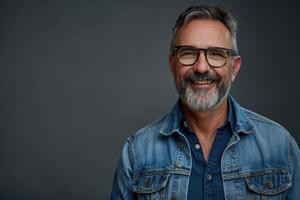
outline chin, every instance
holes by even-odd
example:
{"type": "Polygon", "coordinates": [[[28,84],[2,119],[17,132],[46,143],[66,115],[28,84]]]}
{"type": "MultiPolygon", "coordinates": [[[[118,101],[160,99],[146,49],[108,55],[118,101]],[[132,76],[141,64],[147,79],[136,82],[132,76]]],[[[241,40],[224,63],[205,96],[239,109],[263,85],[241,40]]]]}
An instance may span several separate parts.
{"type": "Polygon", "coordinates": [[[212,109],[217,105],[218,105],[219,96],[218,92],[215,91],[213,92],[201,89],[201,90],[194,91],[190,88],[188,88],[185,92],[184,96],[181,96],[184,98],[181,98],[187,105],[191,110],[199,112],[199,111],[202,112],[212,109]]]}

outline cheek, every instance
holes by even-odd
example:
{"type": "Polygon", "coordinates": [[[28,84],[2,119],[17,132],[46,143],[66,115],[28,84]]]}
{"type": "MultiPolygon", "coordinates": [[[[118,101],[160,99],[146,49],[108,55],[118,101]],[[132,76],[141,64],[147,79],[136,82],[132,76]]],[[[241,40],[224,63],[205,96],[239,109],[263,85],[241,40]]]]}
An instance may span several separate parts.
{"type": "Polygon", "coordinates": [[[226,82],[231,81],[233,76],[231,70],[228,68],[220,68],[213,71],[221,78],[220,83],[222,83],[226,82]]]}
{"type": "Polygon", "coordinates": [[[227,79],[231,81],[232,83],[235,79],[235,77],[236,75],[233,70],[233,64],[235,63],[231,62],[230,61],[230,66],[227,67],[226,71],[227,75],[227,79]]]}
{"type": "Polygon", "coordinates": [[[184,67],[181,67],[177,68],[175,75],[176,82],[181,84],[184,80],[184,76],[188,73],[189,69],[184,67]]]}

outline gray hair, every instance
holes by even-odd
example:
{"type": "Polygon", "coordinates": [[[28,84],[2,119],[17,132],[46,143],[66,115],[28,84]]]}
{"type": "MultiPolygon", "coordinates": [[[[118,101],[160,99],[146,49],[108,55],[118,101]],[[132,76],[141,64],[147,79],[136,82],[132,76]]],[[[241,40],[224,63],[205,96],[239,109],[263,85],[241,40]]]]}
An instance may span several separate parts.
{"type": "Polygon", "coordinates": [[[203,19],[216,20],[221,22],[226,26],[230,33],[231,37],[232,48],[238,53],[237,43],[236,39],[237,27],[237,22],[229,12],[223,6],[215,5],[205,5],[201,6],[194,6],[190,7],[180,14],[176,21],[175,25],[173,29],[173,34],[172,39],[170,45],[171,53],[173,49],[174,48],[178,31],[181,27],[185,25],[191,21],[195,19],[203,19]]]}

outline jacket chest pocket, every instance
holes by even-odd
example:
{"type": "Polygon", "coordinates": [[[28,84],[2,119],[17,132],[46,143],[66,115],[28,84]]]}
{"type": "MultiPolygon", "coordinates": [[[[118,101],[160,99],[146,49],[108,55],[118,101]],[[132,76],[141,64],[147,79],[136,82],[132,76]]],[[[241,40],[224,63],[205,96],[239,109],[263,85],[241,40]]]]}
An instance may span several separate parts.
{"type": "Polygon", "coordinates": [[[290,178],[288,174],[285,170],[271,170],[269,171],[257,172],[253,174],[253,176],[246,177],[244,178],[247,186],[249,200],[281,200],[285,199],[287,192],[288,188],[291,187],[291,182],[290,178]]]}
{"type": "Polygon", "coordinates": [[[167,199],[166,186],[170,175],[168,174],[162,174],[164,175],[158,174],[153,174],[149,173],[142,175],[134,181],[133,191],[136,193],[137,199],[142,200],[162,200],[167,199]]]}

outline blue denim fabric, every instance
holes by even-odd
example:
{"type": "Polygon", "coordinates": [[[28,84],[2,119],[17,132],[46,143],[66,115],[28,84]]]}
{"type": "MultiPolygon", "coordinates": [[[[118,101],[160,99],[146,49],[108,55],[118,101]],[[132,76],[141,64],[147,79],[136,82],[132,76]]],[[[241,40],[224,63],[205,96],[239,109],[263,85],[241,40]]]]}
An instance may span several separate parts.
{"type": "Polygon", "coordinates": [[[184,116],[181,106],[178,111],[181,116],[180,122],[180,130],[186,137],[189,144],[191,148],[192,164],[192,168],[191,173],[189,180],[188,193],[188,199],[191,200],[208,199],[219,200],[224,199],[224,192],[222,180],[221,167],[221,158],[222,154],[228,143],[232,135],[232,128],[234,123],[234,119],[231,102],[229,100],[228,105],[228,110],[227,119],[225,123],[221,127],[217,129],[216,137],[211,149],[207,162],[204,157],[202,149],[195,133],[189,128],[184,116]]]}
{"type": "MultiPolygon", "coordinates": [[[[271,200],[279,200],[283,199],[294,200],[300,200],[300,151],[295,141],[289,133],[283,127],[272,121],[255,113],[241,107],[234,101],[232,97],[229,97],[234,109],[235,121],[233,129],[233,134],[223,153],[221,160],[221,169],[224,191],[224,195],[226,200],[266,199],[271,200]]],[[[135,135],[128,138],[124,144],[119,162],[116,169],[111,196],[111,199],[115,200],[124,199],[128,200],[135,199],[162,199],[183,200],[187,199],[188,188],[192,162],[189,144],[185,136],[180,132],[177,118],[178,103],[172,110],[161,119],[139,130],[135,135]]]]}
{"type": "Polygon", "coordinates": [[[190,132],[186,132],[183,128],[183,134],[187,137],[189,144],[191,148],[192,162],[192,168],[190,177],[189,181],[188,192],[188,199],[191,200],[207,199],[218,200],[224,199],[224,192],[221,175],[221,157],[224,150],[232,134],[231,133],[229,122],[227,122],[226,125],[218,129],[217,132],[216,137],[207,161],[205,159],[201,148],[196,150],[195,145],[199,145],[199,142],[195,134],[190,132]]]}

